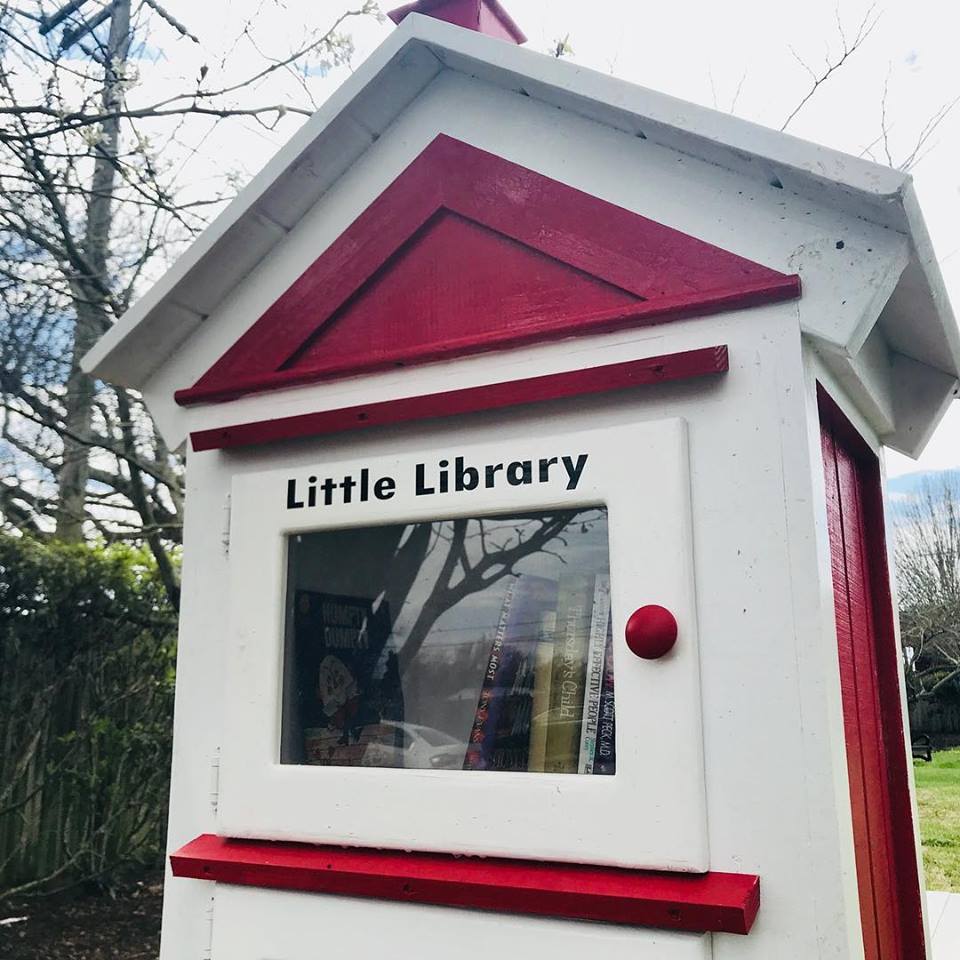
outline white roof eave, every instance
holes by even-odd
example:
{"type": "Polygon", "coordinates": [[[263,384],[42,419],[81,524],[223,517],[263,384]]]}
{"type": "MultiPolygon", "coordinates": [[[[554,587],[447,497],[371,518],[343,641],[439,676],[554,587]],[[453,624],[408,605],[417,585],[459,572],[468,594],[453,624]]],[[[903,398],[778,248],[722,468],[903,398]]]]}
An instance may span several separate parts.
{"type": "Polygon", "coordinates": [[[954,375],[960,368],[960,340],[908,174],[834,151],[711,109],[705,108],[422,15],[411,14],[320,108],[148,292],[117,323],[82,360],[84,369],[108,380],[135,388],[142,385],[213,310],[223,295],[253,268],[441,71],[447,68],[534,98],[751,178],[778,184],[786,190],[911,237],[913,272],[925,289],[910,297],[909,310],[887,311],[886,324],[932,323],[941,328],[937,340],[950,348],[938,368],[954,375]]]}
{"type": "MultiPolygon", "coordinates": [[[[350,126],[347,137],[339,136],[337,153],[341,154],[341,168],[327,167],[318,178],[313,204],[374,141],[393,118],[443,69],[441,62],[415,37],[413,29],[422,17],[412,15],[366,59],[252,179],[147,292],[113,326],[82,359],[83,370],[130,388],[139,386],[211,311],[179,295],[188,280],[202,286],[202,274],[210,268],[209,260],[219,246],[252,230],[270,233],[257,261],[296,224],[274,222],[257,209],[271,189],[328,138],[343,117],[350,126]],[[172,323],[189,330],[168,330],[150,338],[157,347],[169,342],[168,350],[144,351],[137,342],[140,329],[153,321],[160,309],[169,306],[181,316],[172,323]],[[391,84],[390,100],[395,108],[390,114],[363,122],[360,100],[375,99],[380,87],[391,84]],[[343,140],[350,140],[354,149],[343,153],[343,140]]],[[[229,287],[240,280],[253,265],[229,259],[217,268],[217,286],[229,287]]]]}

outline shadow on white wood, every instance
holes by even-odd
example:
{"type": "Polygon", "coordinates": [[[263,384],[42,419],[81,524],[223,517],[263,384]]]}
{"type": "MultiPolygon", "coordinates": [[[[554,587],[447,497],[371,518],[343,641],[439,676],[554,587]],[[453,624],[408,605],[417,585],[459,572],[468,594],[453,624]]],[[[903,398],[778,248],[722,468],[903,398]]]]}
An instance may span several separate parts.
{"type": "Polygon", "coordinates": [[[378,903],[373,910],[368,900],[217,886],[212,960],[321,960],[328,957],[348,957],[352,960],[381,960],[386,956],[430,960],[483,960],[498,956],[574,960],[588,955],[613,960],[711,960],[711,936],[636,929],[607,924],[587,924],[418,905],[378,903]]]}
{"type": "Polygon", "coordinates": [[[932,960],[956,960],[960,955],[960,894],[930,891],[927,895],[927,902],[929,926],[932,942],[932,960]]]}

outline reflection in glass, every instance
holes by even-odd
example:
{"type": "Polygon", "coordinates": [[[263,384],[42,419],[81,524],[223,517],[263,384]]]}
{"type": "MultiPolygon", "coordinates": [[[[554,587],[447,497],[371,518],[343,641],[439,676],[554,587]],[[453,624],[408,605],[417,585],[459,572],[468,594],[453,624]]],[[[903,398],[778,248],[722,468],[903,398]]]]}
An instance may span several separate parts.
{"type": "Polygon", "coordinates": [[[289,541],[287,624],[282,762],[327,765],[600,774],[615,773],[615,729],[607,513],[603,507],[520,516],[457,519],[399,525],[331,530],[292,536],[289,541]]]}

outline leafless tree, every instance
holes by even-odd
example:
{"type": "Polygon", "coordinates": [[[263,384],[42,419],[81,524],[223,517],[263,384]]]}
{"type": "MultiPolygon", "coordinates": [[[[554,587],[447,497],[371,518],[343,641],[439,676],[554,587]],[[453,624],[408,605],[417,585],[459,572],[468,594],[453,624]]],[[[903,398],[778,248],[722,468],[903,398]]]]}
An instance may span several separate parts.
{"type": "MultiPolygon", "coordinates": [[[[410,555],[400,564],[391,564],[391,575],[404,574],[410,565],[417,571],[430,551],[441,550],[443,559],[439,572],[427,596],[421,604],[399,652],[401,676],[407,672],[439,618],[466,597],[487,589],[503,578],[517,576],[517,564],[535,554],[550,554],[565,562],[557,548],[566,544],[565,536],[578,525],[585,530],[595,524],[602,515],[601,511],[589,508],[568,510],[507,523],[485,520],[459,519],[439,524],[424,523],[416,525],[405,546],[410,555]],[[476,542],[472,550],[470,542],[471,538],[476,542]]],[[[393,609],[400,610],[407,595],[398,598],[396,589],[388,588],[384,594],[393,604],[393,609]]],[[[407,594],[412,581],[405,586],[407,594]]]]}
{"type": "MultiPolygon", "coordinates": [[[[837,76],[847,70],[850,61],[865,47],[881,23],[883,11],[877,3],[870,3],[853,30],[844,23],[839,2],[834,12],[835,34],[826,40],[826,51],[819,62],[803,54],[792,46],[788,47],[791,56],[808,77],[808,87],[789,110],[779,128],[785,132],[805,108],[838,82],[837,76]]],[[[915,133],[911,130],[906,139],[907,146],[901,150],[895,150],[892,143],[893,124],[888,107],[893,72],[891,68],[885,77],[879,103],[879,131],[872,141],[860,150],[860,155],[905,172],[911,171],[935,147],[935,135],[960,105],[960,94],[952,92],[922,120],[915,133]]],[[[723,104],[712,70],[707,70],[713,107],[735,113],[747,80],[747,71],[742,72],[727,106],[723,104]]]]}
{"type": "MultiPolygon", "coordinates": [[[[0,517],[6,526],[74,542],[97,531],[105,538],[144,538],[152,549],[172,601],[178,602],[178,583],[168,548],[179,541],[183,500],[179,459],[164,444],[138,394],[96,381],[80,370],[79,359],[127,308],[145,283],[190,240],[231,192],[228,183],[203,200],[183,200],[178,169],[163,157],[173,147],[179,156],[197,147],[188,137],[209,135],[212,125],[247,118],[272,129],[292,115],[309,115],[316,106],[304,79],[309,67],[331,67],[348,61],[353,48],[344,29],[350,18],[378,13],[374,0],[360,0],[332,23],[310,31],[289,55],[273,59],[260,54],[240,79],[226,79],[223,64],[201,67],[198,77],[150,99],[138,88],[135,55],[149,38],[153,46],[200,43],[188,26],[175,19],[157,0],[76,0],[56,6],[42,0],[32,12],[0,1],[0,517]],[[300,102],[261,104],[256,101],[265,81],[283,71],[299,79],[300,102]],[[190,125],[198,117],[209,121],[201,132],[190,125]]],[[[256,22],[246,24],[243,39],[256,51],[256,22]]]]}
{"type": "MultiPolygon", "coordinates": [[[[960,95],[952,95],[937,107],[923,122],[912,143],[901,156],[897,157],[891,143],[892,126],[888,111],[888,105],[892,70],[887,70],[880,102],[880,131],[873,141],[861,150],[860,155],[905,172],[912,170],[927,154],[932,147],[935,134],[960,104],[960,95]]],[[[827,53],[821,66],[811,66],[791,47],[791,54],[810,77],[810,87],[787,116],[780,128],[784,132],[794,119],[813,98],[818,95],[827,83],[867,42],[881,21],[882,12],[874,2],[867,8],[852,37],[848,35],[837,6],[835,17],[839,45],[836,51],[827,53]]],[[[743,83],[742,79],[737,97],[743,83]]]]}
{"type": "Polygon", "coordinates": [[[949,687],[960,688],[960,476],[948,473],[938,484],[926,484],[918,496],[902,509],[897,528],[896,557],[900,597],[900,617],[908,695],[911,701],[933,698],[949,687]]]}
{"type": "Polygon", "coordinates": [[[878,160],[905,172],[912,171],[934,146],[934,137],[940,128],[960,104],[960,95],[953,96],[945,101],[927,118],[910,148],[899,158],[895,158],[891,142],[892,124],[889,117],[888,108],[891,74],[889,69],[884,84],[880,107],[880,132],[876,138],[864,148],[860,154],[874,160],[878,160]]]}

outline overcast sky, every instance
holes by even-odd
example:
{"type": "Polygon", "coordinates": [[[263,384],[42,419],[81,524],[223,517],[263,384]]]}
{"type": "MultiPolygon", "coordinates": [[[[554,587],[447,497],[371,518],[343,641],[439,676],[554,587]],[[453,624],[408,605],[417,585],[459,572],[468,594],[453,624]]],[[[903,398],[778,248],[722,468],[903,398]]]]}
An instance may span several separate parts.
{"type": "MultiPolygon", "coordinates": [[[[876,24],[861,46],[832,74],[789,124],[790,133],[848,152],[888,161],[880,135],[885,100],[890,159],[898,165],[912,154],[930,121],[960,94],[957,42],[960,13],[948,0],[888,0],[873,6],[863,0],[808,0],[800,7],[787,8],[767,0],[676,0],[662,5],[634,0],[502,0],[529,38],[528,46],[543,52],[568,35],[575,62],[664,92],[779,128],[812,88],[811,70],[819,76],[842,56],[844,45],[852,46],[861,24],[876,24]]],[[[144,58],[141,69],[147,86],[153,73],[193,78],[202,63],[229,80],[256,59],[251,36],[260,51],[280,57],[302,42],[306,29],[327,27],[346,6],[335,0],[168,0],[164,5],[200,37],[201,46],[156,31],[160,59],[144,58]]],[[[960,304],[960,105],[934,130],[913,169],[918,193],[953,301],[960,304]]],[[[295,129],[298,121],[291,117],[272,133],[247,120],[223,126],[205,139],[197,153],[169,159],[184,163],[196,191],[229,169],[239,181],[256,170],[295,129]]],[[[919,463],[892,453],[887,458],[891,476],[915,470],[960,467],[960,401],[950,411],[919,463]]],[[[317,63],[304,81],[277,77],[258,91],[261,102],[323,100],[345,75],[344,68],[327,73],[317,63]]],[[[358,64],[394,27],[369,18],[351,22],[358,64]]]]}

